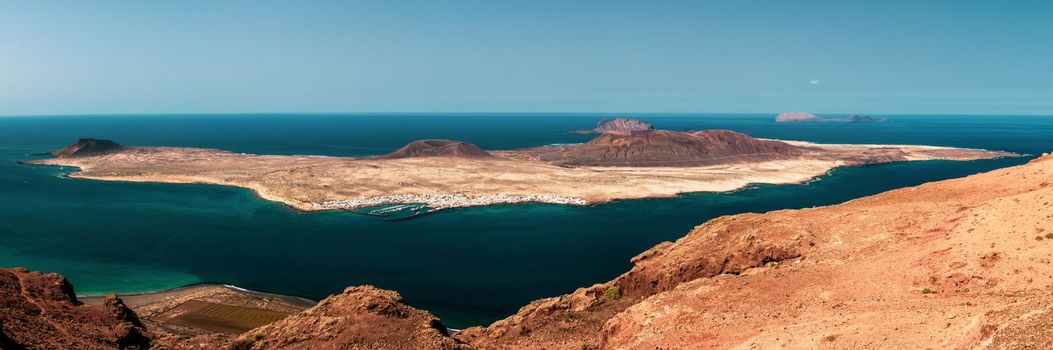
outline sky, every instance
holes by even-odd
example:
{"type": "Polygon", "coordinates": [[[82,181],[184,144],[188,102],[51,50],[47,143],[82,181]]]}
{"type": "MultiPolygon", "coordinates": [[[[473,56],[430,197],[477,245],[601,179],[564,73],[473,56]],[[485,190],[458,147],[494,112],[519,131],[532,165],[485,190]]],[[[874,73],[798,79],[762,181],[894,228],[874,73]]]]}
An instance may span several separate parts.
{"type": "Polygon", "coordinates": [[[150,1],[0,1],[0,115],[147,113],[537,112],[772,113],[783,111],[880,114],[1053,114],[1053,1],[805,1],[543,1],[222,1],[218,0],[150,1]]]}

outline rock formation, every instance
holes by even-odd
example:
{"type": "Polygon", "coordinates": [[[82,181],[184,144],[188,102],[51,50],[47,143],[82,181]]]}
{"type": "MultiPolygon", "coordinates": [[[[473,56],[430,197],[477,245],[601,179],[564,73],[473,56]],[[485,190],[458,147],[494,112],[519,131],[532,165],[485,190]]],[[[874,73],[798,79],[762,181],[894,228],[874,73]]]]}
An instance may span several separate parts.
{"type": "Polygon", "coordinates": [[[492,155],[473,144],[461,141],[443,140],[418,140],[412,142],[393,152],[378,158],[385,159],[392,159],[418,157],[449,157],[472,158],[483,158],[490,157],[492,155]]]}
{"type": "Polygon", "coordinates": [[[55,274],[43,274],[18,268],[0,269],[0,349],[147,349],[151,345],[147,331],[135,314],[116,296],[109,296],[103,305],[84,305],[77,300],[72,287],[62,276],[55,274]]]}
{"type": "Polygon", "coordinates": [[[342,294],[331,296],[305,312],[248,332],[235,341],[233,346],[242,349],[370,349],[376,350],[427,349],[469,349],[466,345],[450,337],[446,327],[435,317],[428,313],[406,305],[398,293],[367,286],[347,288],[342,294]]]}
{"type": "Polygon", "coordinates": [[[637,131],[654,130],[654,127],[649,123],[641,120],[617,117],[612,119],[605,119],[599,122],[596,128],[589,130],[582,130],[576,131],[573,133],[586,134],[600,134],[613,131],[628,132],[637,131]]]}
{"type": "Polygon", "coordinates": [[[826,121],[841,121],[851,123],[877,123],[888,122],[887,118],[877,118],[868,116],[860,115],[853,115],[846,118],[841,118],[823,119],[826,121]]]}
{"type": "Polygon", "coordinates": [[[813,114],[804,112],[784,112],[778,114],[775,119],[776,122],[813,122],[821,120],[819,117],[813,114]]]}
{"type": "Polygon", "coordinates": [[[860,115],[852,115],[848,117],[840,118],[821,118],[811,113],[799,112],[785,112],[777,115],[775,121],[778,122],[821,122],[844,123],[880,123],[887,122],[888,118],[878,118],[860,115]]]}
{"type": "Polygon", "coordinates": [[[760,161],[790,158],[801,154],[799,147],[778,141],[756,139],[745,134],[724,130],[710,130],[687,132],[664,130],[649,130],[628,132],[607,132],[584,144],[558,147],[539,148],[534,150],[539,160],[563,165],[580,166],[695,166],[752,161],[760,161]]]}
{"type": "Polygon", "coordinates": [[[82,138],[75,143],[60,150],[53,152],[53,155],[63,158],[69,158],[91,156],[113,153],[125,149],[121,145],[109,140],[105,140],[90,138],[82,138]]]}

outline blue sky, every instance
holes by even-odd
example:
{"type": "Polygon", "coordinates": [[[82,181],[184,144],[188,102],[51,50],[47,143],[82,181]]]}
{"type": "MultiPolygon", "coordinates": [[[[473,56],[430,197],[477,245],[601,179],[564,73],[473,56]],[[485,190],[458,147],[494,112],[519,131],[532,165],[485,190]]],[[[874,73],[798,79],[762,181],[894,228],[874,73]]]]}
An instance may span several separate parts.
{"type": "Polygon", "coordinates": [[[124,113],[345,112],[771,112],[796,110],[835,113],[1053,114],[1053,2],[1045,1],[520,1],[18,1],[0,0],[0,115],[124,113]]]}

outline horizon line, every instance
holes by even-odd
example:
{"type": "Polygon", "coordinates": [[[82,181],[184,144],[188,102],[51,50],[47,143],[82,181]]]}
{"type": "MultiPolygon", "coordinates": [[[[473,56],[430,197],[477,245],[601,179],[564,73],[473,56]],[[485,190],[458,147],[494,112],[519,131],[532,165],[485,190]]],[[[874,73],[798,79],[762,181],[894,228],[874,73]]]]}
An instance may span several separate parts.
{"type": "MultiPolygon", "coordinates": [[[[630,117],[634,114],[653,115],[752,115],[767,114],[776,115],[787,112],[803,112],[801,111],[766,112],[645,112],[641,111],[627,112],[560,112],[556,111],[534,112],[485,111],[479,112],[439,111],[408,111],[396,112],[388,111],[386,112],[132,112],[110,113],[57,113],[35,114],[0,114],[0,118],[68,117],[90,117],[113,116],[117,117],[146,116],[240,116],[259,115],[263,116],[292,115],[326,116],[355,115],[450,115],[454,114],[469,115],[534,115],[605,115],[609,117],[630,117]]],[[[1033,113],[873,113],[847,112],[804,112],[819,115],[867,115],[890,116],[1018,116],[1053,117],[1053,114],[1033,113]]]]}

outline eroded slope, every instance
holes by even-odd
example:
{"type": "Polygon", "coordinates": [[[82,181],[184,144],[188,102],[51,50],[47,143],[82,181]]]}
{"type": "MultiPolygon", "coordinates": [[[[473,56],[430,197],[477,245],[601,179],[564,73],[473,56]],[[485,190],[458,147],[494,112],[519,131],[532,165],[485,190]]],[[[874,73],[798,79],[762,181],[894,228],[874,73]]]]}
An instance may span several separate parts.
{"type": "Polygon", "coordinates": [[[661,244],[633,259],[636,267],[611,282],[582,289],[568,295],[533,302],[514,315],[487,328],[470,329],[457,336],[483,349],[643,349],[666,348],[699,349],[932,348],[937,349],[978,348],[1035,349],[1053,343],[1053,205],[1053,157],[1046,156],[1029,164],[963,178],[897,190],[828,207],[722,217],[703,224],[677,242],[661,244]]]}
{"type": "Polygon", "coordinates": [[[85,305],[78,301],[70,284],[61,275],[32,272],[19,268],[0,269],[0,349],[147,349],[150,345],[149,333],[133,312],[127,308],[120,299],[114,296],[107,297],[102,305],[85,305]]]}

